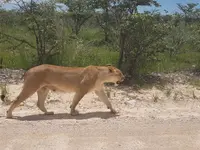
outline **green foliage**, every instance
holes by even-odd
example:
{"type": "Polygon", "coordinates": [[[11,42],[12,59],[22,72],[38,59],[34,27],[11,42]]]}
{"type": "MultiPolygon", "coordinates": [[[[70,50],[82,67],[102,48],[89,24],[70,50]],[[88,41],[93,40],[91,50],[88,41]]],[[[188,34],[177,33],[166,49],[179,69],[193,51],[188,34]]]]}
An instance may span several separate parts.
{"type": "Polygon", "coordinates": [[[195,68],[200,69],[200,14],[199,4],[195,4],[177,5],[182,13],[162,15],[155,12],[138,13],[137,6],[154,6],[158,7],[159,5],[156,1],[148,0],[144,0],[140,1],[136,0],[109,1],[103,0],[99,1],[95,0],[55,0],[68,6],[68,11],[56,11],[56,5],[54,0],[48,1],[25,1],[19,0],[20,9],[8,11],[0,9],[0,61],[3,57],[3,67],[14,68],[28,68],[36,64],[41,64],[45,63],[52,64],[70,66],[76,66],[99,65],[112,64],[119,67],[125,74],[136,77],[153,72],[167,72],[195,68]]]}
{"type": "MultiPolygon", "coordinates": [[[[38,3],[34,1],[26,2],[19,1],[18,3],[17,3],[20,9],[15,13],[18,15],[18,24],[14,26],[16,30],[12,29],[12,31],[16,32],[21,33],[20,35],[6,32],[3,29],[7,28],[5,27],[1,29],[0,32],[1,39],[12,46],[13,47],[8,49],[17,49],[23,45],[25,50],[30,49],[35,53],[34,59],[32,63],[37,64],[39,64],[46,63],[49,58],[55,56],[53,55],[57,55],[62,47],[60,47],[62,39],[60,31],[62,31],[62,28],[59,23],[60,23],[55,13],[55,7],[54,3],[48,2],[44,2],[38,3]],[[27,38],[27,36],[31,36],[31,38],[27,38]]],[[[24,54],[23,52],[19,55],[24,54]]]]}
{"type": "Polygon", "coordinates": [[[162,20],[157,21],[157,20],[153,15],[145,14],[135,14],[131,16],[130,16],[124,24],[123,23],[122,29],[123,34],[121,38],[123,38],[120,40],[124,40],[123,44],[121,46],[121,51],[123,51],[124,56],[123,66],[124,66],[127,73],[132,76],[133,75],[137,75],[140,73],[140,69],[142,68],[148,63],[152,61],[156,61],[157,59],[157,54],[163,52],[164,50],[163,39],[164,37],[167,33],[168,27],[166,24],[162,23],[162,20]]]}
{"type": "Polygon", "coordinates": [[[188,52],[177,54],[176,56],[170,57],[171,56],[167,53],[163,53],[158,55],[158,57],[159,61],[153,62],[148,63],[146,66],[141,69],[141,72],[144,74],[146,74],[150,72],[171,72],[185,70],[190,69],[194,69],[192,68],[197,67],[198,61],[199,63],[200,53],[196,52],[192,52],[186,51],[188,52]]]}
{"type": "Polygon", "coordinates": [[[110,64],[116,65],[118,58],[118,52],[112,50],[112,47],[104,46],[97,47],[90,43],[89,44],[87,40],[85,41],[84,41],[81,39],[74,39],[76,40],[71,40],[70,43],[67,43],[67,46],[60,56],[59,60],[62,60],[59,62],[63,65],[70,66],[78,66],[97,65],[101,65],[110,64]]]}
{"type": "Polygon", "coordinates": [[[76,35],[78,35],[81,29],[81,28],[88,19],[92,17],[93,13],[94,13],[93,4],[91,0],[61,0],[60,2],[64,3],[68,8],[69,8],[67,13],[65,15],[67,23],[71,28],[73,33],[76,35]]]}

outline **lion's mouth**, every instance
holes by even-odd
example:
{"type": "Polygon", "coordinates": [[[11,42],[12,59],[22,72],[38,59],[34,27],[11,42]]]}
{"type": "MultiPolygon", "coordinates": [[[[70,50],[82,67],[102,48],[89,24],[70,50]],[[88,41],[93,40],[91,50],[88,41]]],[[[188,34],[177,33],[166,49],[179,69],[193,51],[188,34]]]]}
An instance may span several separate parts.
{"type": "Polygon", "coordinates": [[[121,82],[122,81],[117,81],[116,84],[120,84],[121,82]]]}
{"type": "Polygon", "coordinates": [[[123,82],[124,80],[124,78],[120,78],[122,79],[115,82],[115,86],[117,86],[123,82]]]}
{"type": "Polygon", "coordinates": [[[122,79],[117,81],[116,84],[119,84],[123,82],[124,80],[124,78],[122,78],[122,79]]]}
{"type": "Polygon", "coordinates": [[[115,84],[115,86],[118,86],[121,82],[122,81],[117,81],[115,84]]]}

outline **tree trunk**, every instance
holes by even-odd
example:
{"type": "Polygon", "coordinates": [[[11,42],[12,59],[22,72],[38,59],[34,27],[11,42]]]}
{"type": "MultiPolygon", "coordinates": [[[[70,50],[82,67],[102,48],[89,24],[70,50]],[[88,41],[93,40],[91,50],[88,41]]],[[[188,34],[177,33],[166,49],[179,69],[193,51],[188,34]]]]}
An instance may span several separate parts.
{"type": "Polygon", "coordinates": [[[107,0],[105,2],[105,7],[106,5],[105,10],[105,26],[104,30],[105,38],[105,42],[109,42],[108,34],[109,26],[108,28],[109,16],[108,10],[109,4],[107,0]]]}
{"type": "Polygon", "coordinates": [[[0,58],[0,69],[4,68],[3,67],[3,58],[0,58]]]}
{"type": "Polygon", "coordinates": [[[109,42],[108,35],[108,30],[106,26],[104,30],[105,37],[104,38],[105,42],[109,42]]]}
{"type": "Polygon", "coordinates": [[[76,36],[79,34],[80,28],[78,24],[80,22],[77,22],[75,26],[74,32],[76,36]]]}
{"type": "Polygon", "coordinates": [[[126,37],[125,33],[123,33],[122,29],[120,32],[120,38],[119,36],[120,42],[119,40],[120,45],[119,48],[120,46],[120,51],[118,63],[118,68],[122,69],[121,68],[121,66],[123,62],[125,47],[125,41],[126,37]]]}

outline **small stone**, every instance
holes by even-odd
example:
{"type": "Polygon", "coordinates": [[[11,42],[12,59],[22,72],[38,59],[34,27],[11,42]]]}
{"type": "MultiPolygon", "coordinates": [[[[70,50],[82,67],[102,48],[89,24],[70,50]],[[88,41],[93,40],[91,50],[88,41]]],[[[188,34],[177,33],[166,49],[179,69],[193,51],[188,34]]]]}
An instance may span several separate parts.
{"type": "Polygon", "coordinates": [[[133,108],[136,104],[136,100],[128,100],[130,101],[126,101],[125,104],[127,105],[131,105],[133,108]]]}

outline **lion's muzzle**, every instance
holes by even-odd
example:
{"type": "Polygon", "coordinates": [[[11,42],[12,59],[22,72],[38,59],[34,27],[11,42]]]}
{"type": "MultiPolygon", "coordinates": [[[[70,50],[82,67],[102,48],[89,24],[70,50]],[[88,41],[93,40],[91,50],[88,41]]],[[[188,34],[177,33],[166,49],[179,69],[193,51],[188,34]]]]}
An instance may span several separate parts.
{"type": "Polygon", "coordinates": [[[115,83],[119,84],[124,81],[125,77],[123,76],[122,75],[121,80],[120,80],[115,83]]]}

